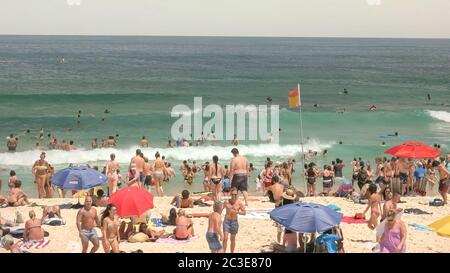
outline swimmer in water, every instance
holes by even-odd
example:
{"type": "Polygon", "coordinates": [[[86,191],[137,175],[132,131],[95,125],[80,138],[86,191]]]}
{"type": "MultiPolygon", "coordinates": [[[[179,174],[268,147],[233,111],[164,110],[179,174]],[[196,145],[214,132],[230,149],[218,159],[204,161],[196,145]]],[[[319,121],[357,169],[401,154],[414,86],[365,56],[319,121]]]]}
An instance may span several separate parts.
{"type": "Polygon", "coordinates": [[[429,101],[431,100],[431,96],[428,92],[427,97],[429,101]]]}
{"type": "Polygon", "coordinates": [[[266,98],[267,103],[268,102],[272,102],[272,98],[270,96],[266,98]]]}
{"type": "Polygon", "coordinates": [[[312,105],[316,108],[318,107],[318,104],[316,104],[312,105]]]}
{"type": "Polygon", "coordinates": [[[377,107],[374,105],[373,105],[368,109],[371,111],[376,111],[377,107]]]}
{"type": "Polygon", "coordinates": [[[348,92],[346,88],[345,87],[343,93],[346,94],[348,94],[348,92]]]}
{"type": "Polygon", "coordinates": [[[387,144],[383,141],[381,145],[383,147],[387,146],[385,145],[387,144]]]}
{"type": "Polygon", "coordinates": [[[111,112],[107,109],[105,109],[104,113],[107,114],[111,112]]]}

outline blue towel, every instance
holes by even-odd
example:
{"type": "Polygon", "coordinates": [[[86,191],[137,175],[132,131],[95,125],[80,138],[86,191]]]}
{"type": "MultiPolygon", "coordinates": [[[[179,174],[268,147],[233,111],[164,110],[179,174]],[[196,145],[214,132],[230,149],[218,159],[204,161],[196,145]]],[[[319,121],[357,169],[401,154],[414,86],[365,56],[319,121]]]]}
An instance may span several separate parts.
{"type": "Polygon", "coordinates": [[[334,210],[335,211],[339,211],[342,209],[336,206],[331,204],[332,205],[328,205],[327,207],[334,210]]]}
{"type": "Polygon", "coordinates": [[[152,218],[151,221],[155,226],[156,227],[164,227],[166,226],[162,223],[162,219],[160,218],[152,218]]]}
{"type": "Polygon", "coordinates": [[[429,232],[427,231],[431,231],[433,230],[429,227],[424,225],[413,223],[411,224],[410,222],[408,225],[415,228],[416,230],[420,231],[429,232]]]}

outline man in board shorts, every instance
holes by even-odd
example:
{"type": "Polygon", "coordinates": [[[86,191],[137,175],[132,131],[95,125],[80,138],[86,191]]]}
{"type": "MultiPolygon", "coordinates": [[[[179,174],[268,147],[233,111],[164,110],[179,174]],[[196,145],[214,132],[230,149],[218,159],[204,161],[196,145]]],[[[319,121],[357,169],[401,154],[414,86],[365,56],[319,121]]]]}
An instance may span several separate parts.
{"type": "Polygon", "coordinates": [[[247,159],[239,154],[238,148],[233,148],[231,151],[234,157],[231,162],[230,167],[231,188],[236,188],[237,190],[242,192],[244,196],[245,206],[248,206],[247,198],[248,196],[247,192],[248,186],[248,180],[249,164],[247,159]]]}

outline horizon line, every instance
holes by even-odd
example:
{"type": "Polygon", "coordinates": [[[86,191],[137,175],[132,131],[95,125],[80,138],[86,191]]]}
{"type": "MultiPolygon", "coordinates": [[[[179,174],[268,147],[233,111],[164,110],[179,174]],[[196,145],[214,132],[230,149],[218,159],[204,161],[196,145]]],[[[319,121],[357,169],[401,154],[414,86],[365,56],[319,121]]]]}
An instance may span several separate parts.
{"type": "Polygon", "coordinates": [[[414,36],[406,37],[402,37],[380,36],[381,37],[373,36],[285,36],[257,35],[251,36],[253,35],[160,35],[144,34],[140,35],[116,34],[56,34],[1,34],[0,32],[0,36],[4,37],[5,36],[60,36],[77,37],[149,37],[186,38],[304,38],[325,39],[329,38],[338,39],[336,38],[343,39],[412,39],[435,40],[449,40],[450,37],[412,37],[414,36]]]}

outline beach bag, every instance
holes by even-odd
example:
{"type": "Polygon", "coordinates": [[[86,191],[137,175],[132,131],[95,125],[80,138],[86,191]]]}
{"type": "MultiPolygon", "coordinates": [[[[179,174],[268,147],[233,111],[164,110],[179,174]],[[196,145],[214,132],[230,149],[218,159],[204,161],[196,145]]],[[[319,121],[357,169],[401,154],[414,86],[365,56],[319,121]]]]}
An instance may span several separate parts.
{"type": "Polygon", "coordinates": [[[438,198],[437,198],[432,201],[430,201],[429,205],[432,206],[443,206],[444,204],[443,200],[438,198]]]}
{"type": "Polygon", "coordinates": [[[147,234],[141,232],[134,234],[128,239],[128,242],[133,243],[141,243],[145,242],[150,239],[149,238],[147,234]]]}
{"type": "Polygon", "coordinates": [[[361,213],[357,213],[354,215],[354,219],[365,219],[365,216],[361,213]]]}

